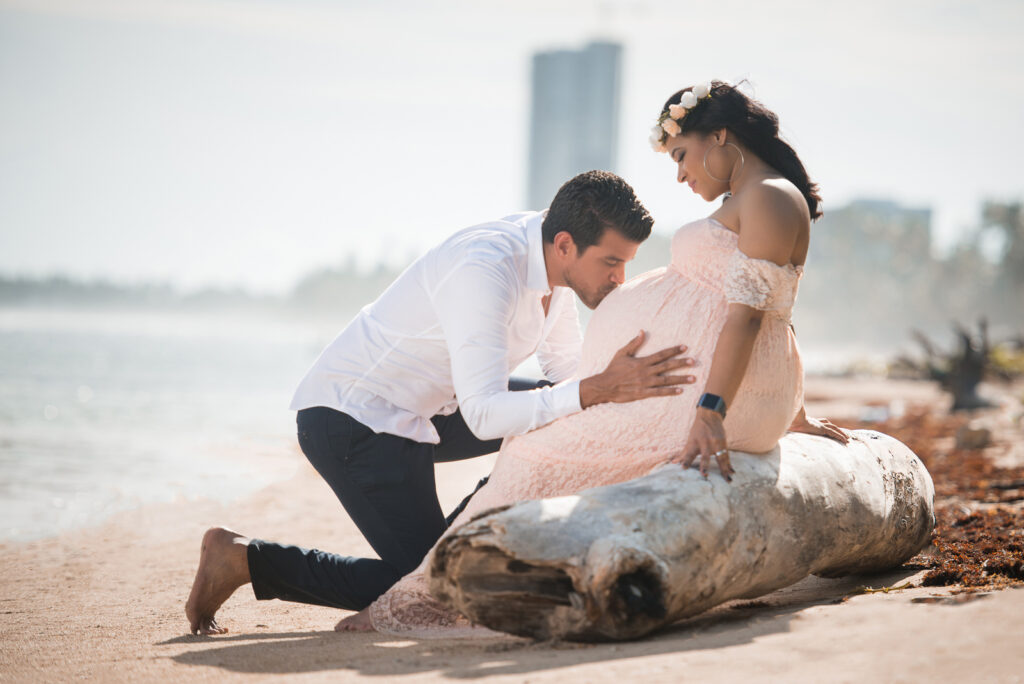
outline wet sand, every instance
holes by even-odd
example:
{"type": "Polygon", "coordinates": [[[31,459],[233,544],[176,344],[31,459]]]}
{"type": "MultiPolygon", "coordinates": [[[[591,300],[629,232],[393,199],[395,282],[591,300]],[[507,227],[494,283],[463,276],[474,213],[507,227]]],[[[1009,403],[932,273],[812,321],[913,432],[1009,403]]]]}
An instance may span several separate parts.
{"type": "MultiPolygon", "coordinates": [[[[190,637],[183,609],[198,558],[200,537],[208,525],[221,524],[248,534],[352,554],[371,552],[317,473],[304,464],[294,478],[273,485],[229,507],[208,501],[150,506],[117,516],[100,526],[37,542],[0,545],[0,681],[229,681],[265,679],[296,681],[436,681],[485,677],[493,681],[586,681],[595,682],[708,680],[777,681],[1024,681],[1024,589],[1013,588],[962,595],[955,586],[863,592],[900,586],[921,577],[923,570],[908,569],[879,576],[808,580],[756,601],[727,604],[639,642],[590,645],[533,643],[511,637],[477,641],[411,641],[378,634],[334,633],[332,627],[345,611],[272,601],[256,602],[247,586],[240,590],[219,611],[220,621],[231,633],[217,637],[190,637]]],[[[829,407],[829,416],[843,418],[842,405],[854,416],[871,401],[942,401],[930,384],[812,378],[807,387],[812,409],[829,407]]],[[[438,466],[439,493],[448,509],[491,467],[487,458],[438,466]]]]}

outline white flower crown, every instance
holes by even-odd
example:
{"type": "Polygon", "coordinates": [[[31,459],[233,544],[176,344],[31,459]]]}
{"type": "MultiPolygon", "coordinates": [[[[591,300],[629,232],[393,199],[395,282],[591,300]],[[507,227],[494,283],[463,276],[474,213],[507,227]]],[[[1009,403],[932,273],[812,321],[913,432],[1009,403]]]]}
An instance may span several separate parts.
{"type": "Polygon", "coordinates": [[[695,85],[690,91],[683,93],[679,104],[670,105],[667,111],[660,116],[657,124],[652,128],[649,142],[655,152],[667,152],[666,142],[668,137],[677,135],[681,133],[681,123],[690,109],[697,105],[700,100],[711,96],[712,85],[709,81],[695,85]]]}

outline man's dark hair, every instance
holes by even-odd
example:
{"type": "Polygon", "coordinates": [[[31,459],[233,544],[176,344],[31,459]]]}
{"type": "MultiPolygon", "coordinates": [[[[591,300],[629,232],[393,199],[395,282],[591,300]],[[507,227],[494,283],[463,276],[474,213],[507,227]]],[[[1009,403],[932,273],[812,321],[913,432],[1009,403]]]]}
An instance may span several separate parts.
{"type": "Polygon", "coordinates": [[[555,196],[542,225],[543,241],[551,243],[558,232],[565,231],[569,233],[580,253],[600,240],[606,229],[613,229],[628,239],[638,243],[644,241],[651,233],[653,218],[637,198],[632,187],[620,177],[610,172],[594,170],[579,174],[562,185],[555,196]]]}

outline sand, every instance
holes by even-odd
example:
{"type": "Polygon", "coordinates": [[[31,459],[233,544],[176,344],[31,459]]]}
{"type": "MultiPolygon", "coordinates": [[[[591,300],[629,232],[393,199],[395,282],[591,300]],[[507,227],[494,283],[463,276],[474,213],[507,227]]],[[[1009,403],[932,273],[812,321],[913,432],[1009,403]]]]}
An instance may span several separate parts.
{"type": "MultiPolygon", "coordinates": [[[[332,627],[345,611],[273,601],[257,602],[245,586],[222,607],[219,620],[232,631],[220,637],[190,637],[183,609],[198,558],[200,537],[208,525],[223,524],[247,534],[352,554],[371,552],[326,485],[295,451],[298,474],[229,506],[203,501],[150,506],[114,517],[100,526],[37,542],[0,545],[0,681],[256,681],[437,681],[486,677],[491,681],[677,682],[684,681],[1024,681],[1024,590],[1011,589],[978,595],[957,595],[954,588],[923,588],[861,593],[861,587],[892,588],[913,578],[909,571],[834,580],[811,578],[756,602],[728,604],[639,642],[591,645],[535,643],[510,637],[478,641],[412,641],[376,634],[334,633],[332,627]]],[[[837,395],[851,398],[846,405],[855,412],[860,396],[908,399],[942,400],[928,385],[887,383],[864,391],[864,383],[828,380],[813,383],[816,401],[834,401],[833,415],[839,414],[837,395]]],[[[437,466],[441,500],[449,508],[489,469],[486,458],[437,466]]]]}

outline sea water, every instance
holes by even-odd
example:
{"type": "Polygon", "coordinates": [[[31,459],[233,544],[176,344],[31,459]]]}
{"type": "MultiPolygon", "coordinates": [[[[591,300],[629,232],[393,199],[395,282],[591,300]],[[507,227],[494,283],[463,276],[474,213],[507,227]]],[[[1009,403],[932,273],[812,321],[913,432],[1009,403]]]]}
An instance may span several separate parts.
{"type": "MultiPolygon", "coordinates": [[[[296,446],[294,413],[288,410],[292,392],[323,346],[347,323],[353,313],[340,311],[335,320],[301,321],[270,314],[235,315],[220,313],[0,308],[0,540],[29,540],[100,522],[112,513],[151,503],[209,498],[227,502],[292,475],[304,459],[296,446]]],[[[830,367],[836,361],[804,352],[807,370],[830,367]]],[[[539,365],[531,358],[515,374],[540,378],[539,365]]]]}
{"type": "Polygon", "coordinates": [[[294,413],[287,409],[293,390],[324,344],[348,319],[343,316],[333,332],[264,315],[240,316],[171,312],[0,309],[0,540],[28,540],[99,522],[112,513],[150,503],[204,498],[228,501],[292,475],[304,459],[296,447],[294,413]]]}

